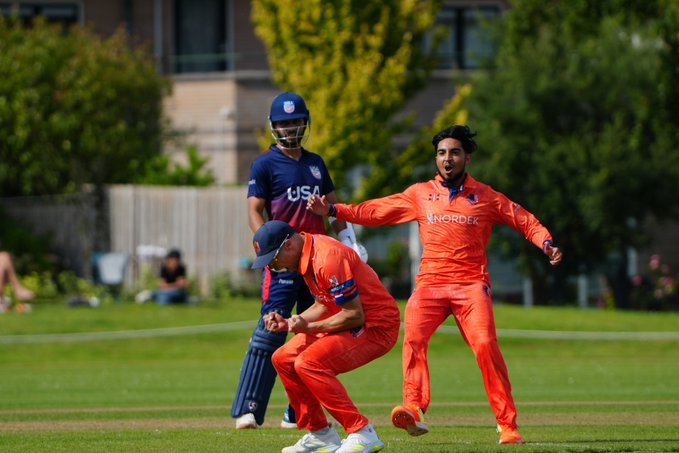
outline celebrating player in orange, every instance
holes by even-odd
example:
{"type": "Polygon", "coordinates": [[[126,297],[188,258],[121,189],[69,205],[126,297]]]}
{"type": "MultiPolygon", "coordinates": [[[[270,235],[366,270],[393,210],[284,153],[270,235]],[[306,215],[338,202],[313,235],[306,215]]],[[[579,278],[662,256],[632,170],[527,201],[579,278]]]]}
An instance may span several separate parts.
{"type": "Polygon", "coordinates": [[[453,315],[465,340],[474,353],[482,374],[487,395],[497,420],[501,443],[524,443],[517,429],[517,415],[507,368],[497,341],[492,305],[490,279],[488,274],[486,250],[493,224],[506,224],[522,234],[545,253],[553,266],[562,262],[562,252],[553,244],[551,234],[532,214],[489,186],[474,179],[467,172],[472,152],[477,149],[475,134],[466,126],[456,125],[443,130],[433,138],[438,174],[430,181],[414,184],[401,193],[353,205],[328,203],[323,197],[311,197],[306,208],[319,215],[331,215],[343,220],[369,226],[391,225],[418,221],[423,251],[416,287],[406,306],[404,344],[403,348],[404,404],[392,410],[392,420],[395,426],[407,430],[409,434],[417,436],[429,432],[423,416],[430,403],[430,378],[427,359],[427,350],[431,337],[448,316],[453,315]]]}
{"type": "Polygon", "coordinates": [[[359,412],[337,376],[362,366],[387,353],[396,343],[400,326],[400,314],[395,301],[381,283],[377,275],[353,249],[328,236],[321,234],[298,233],[285,222],[274,220],[266,223],[257,230],[254,237],[254,246],[258,256],[252,268],[268,266],[275,271],[295,272],[303,277],[315,299],[314,304],[302,313],[285,318],[275,311],[264,316],[265,327],[272,332],[296,332],[295,336],[272,355],[272,362],[281,379],[297,417],[298,428],[309,430],[295,445],[283,449],[283,453],[324,452],[372,452],[381,450],[384,446],[366,417],[359,412]],[[348,436],[343,442],[327,420],[323,407],[344,427],[348,436]]]}

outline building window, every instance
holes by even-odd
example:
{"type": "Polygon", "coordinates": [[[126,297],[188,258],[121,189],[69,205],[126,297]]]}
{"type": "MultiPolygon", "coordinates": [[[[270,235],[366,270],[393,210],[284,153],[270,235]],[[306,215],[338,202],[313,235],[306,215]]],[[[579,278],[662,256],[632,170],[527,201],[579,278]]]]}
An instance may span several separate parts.
{"type": "MultiPolygon", "coordinates": [[[[437,20],[437,25],[444,27],[447,33],[439,46],[437,54],[439,69],[474,69],[479,67],[483,60],[493,56],[495,52],[492,41],[488,35],[487,25],[500,17],[502,10],[499,5],[478,5],[472,6],[444,5],[438,15],[437,20]]],[[[432,37],[428,35],[425,39],[425,49],[429,50],[432,45],[432,37]]]]}
{"type": "Polygon", "coordinates": [[[78,4],[68,3],[29,3],[7,2],[0,2],[0,16],[7,17],[15,16],[22,20],[25,24],[29,24],[32,19],[38,16],[44,17],[48,22],[59,23],[66,25],[72,25],[80,22],[80,10],[78,4]]]}
{"type": "Polygon", "coordinates": [[[173,58],[173,69],[175,73],[224,71],[230,69],[228,38],[228,0],[175,0],[175,54],[173,58]]]}

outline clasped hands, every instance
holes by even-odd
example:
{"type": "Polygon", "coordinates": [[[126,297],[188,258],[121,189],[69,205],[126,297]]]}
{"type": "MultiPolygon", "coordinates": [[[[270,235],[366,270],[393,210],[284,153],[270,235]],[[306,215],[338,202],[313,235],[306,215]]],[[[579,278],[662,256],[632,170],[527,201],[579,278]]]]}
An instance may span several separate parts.
{"type": "Polygon", "coordinates": [[[306,320],[300,315],[294,315],[289,318],[285,318],[280,314],[276,312],[271,312],[263,316],[264,325],[267,330],[271,332],[284,332],[289,331],[297,333],[304,332],[307,330],[308,324],[306,320]]]}

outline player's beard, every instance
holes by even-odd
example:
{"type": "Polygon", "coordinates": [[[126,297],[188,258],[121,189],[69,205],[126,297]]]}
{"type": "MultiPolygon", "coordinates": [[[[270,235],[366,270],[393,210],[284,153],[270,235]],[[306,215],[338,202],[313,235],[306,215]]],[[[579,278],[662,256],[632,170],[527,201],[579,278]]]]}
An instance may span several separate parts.
{"type": "Polygon", "coordinates": [[[293,150],[294,149],[299,149],[300,147],[300,139],[297,137],[281,137],[279,141],[279,145],[284,148],[287,149],[293,150]]]}
{"type": "Polygon", "coordinates": [[[294,134],[286,135],[290,131],[286,129],[284,133],[278,133],[279,139],[279,144],[282,148],[293,150],[301,148],[303,138],[305,132],[306,126],[294,126],[296,127],[286,128],[287,129],[294,129],[294,134]]]}
{"type": "Polygon", "coordinates": [[[451,185],[451,186],[455,187],[460,184],[463,180],[466,173],[466,165],[463,163],[457,172],[455,171],[457,166],[453,164],[452,166],[452,170],[447,176],[444,174],[437,168],[437,171],[441,178],[445,180],[447,184],[451,185]]]}

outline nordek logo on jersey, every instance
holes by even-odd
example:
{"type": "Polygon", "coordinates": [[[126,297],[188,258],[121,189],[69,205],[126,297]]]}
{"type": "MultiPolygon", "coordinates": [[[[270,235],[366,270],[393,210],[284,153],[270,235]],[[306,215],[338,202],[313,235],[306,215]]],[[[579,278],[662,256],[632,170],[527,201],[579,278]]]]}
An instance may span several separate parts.
{"type": "Polygon", "coordinates": [[[288,200],[293,202],[301,200],[307,200],[313,195],[320,195],[320,188],[317,186],[312,186],[314,187],[304,185],[306,186],[289,187],[287,191],[287,196],[288,200]]]}
{"type": "Polygon", "coordinates": [[[447,214],[442,215],[432,214],[427,214],[428,224],[445,223],[455,223],[460,224],[479,225],[479,218],[476,216],[470,216],[447,214]]]}

